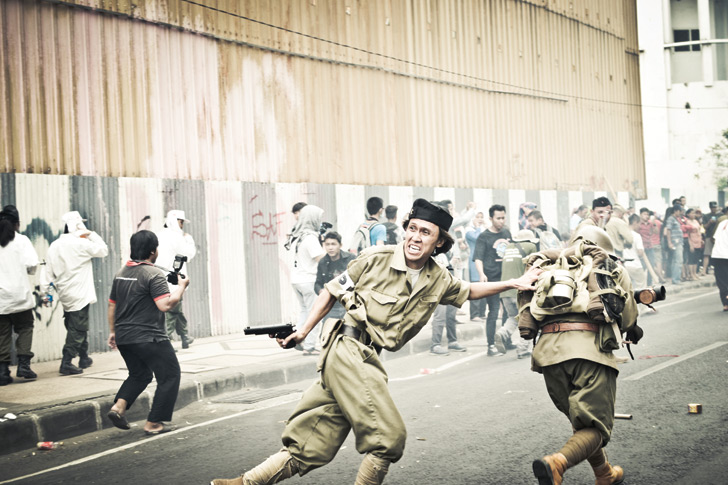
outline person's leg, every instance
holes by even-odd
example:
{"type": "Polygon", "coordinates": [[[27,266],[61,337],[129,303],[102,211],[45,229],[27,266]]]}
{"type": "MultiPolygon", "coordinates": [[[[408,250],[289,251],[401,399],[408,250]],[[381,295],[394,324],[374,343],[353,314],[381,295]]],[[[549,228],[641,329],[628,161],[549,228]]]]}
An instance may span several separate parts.
{"type": "Polygon", "coordinates": [[[480,317],[480,308],[484,301],[480,300],[470,300],[469,303],[469,312],[470,320],[473,320],[480,317]]]}
{"type": "Polygon", "coordinates": [[[357,479],[356,484],[379,484],[384,478],[390,463],[397,462],[403,454],[406,440],[406,427],[392,399],[387,386],[387,374],[376,352],[371,348],[349,338],[344,337],[337,341],[337,349],[335,361],[330,363],[335,371],[327,373],[325,368],[322,377],[323,381],[331,390],[342,411],[354,430],[356,447],[359,453],[370,455],[363,460],[357,479]]]}
{"type": "Polygon", "coordinates": [[[124,344],[118,345],[118,349],[127,366],[128,372],[128,376],[122,384],[117,393],[114,399],[114,404],[112,410],[118,412],[122,417],[133,404],[138,397],[146,388],[152,380],[153,376],[152,370],[148,367],[140,355],[140,344],[124,344]]]}
{"type": "Polygon", "coordinates": [[[448,353],[441,345],[443,329],[446,325],[447,311],[447,306],[438,304],[433,314],[431,323],[432,329],[431,346],[430,351],[433,353],[441,354],[443,355],[448,353]]]}
{"type": "Polygon", "coordinates": [[[0,386],[4,386],[13,382],[9,368],[11,352],[12,332],[12,323],[10,315],[0,315],[0,386]]]}
{"type": "Polygon", "coordinates": [[[716,282],[717,287],[718,285],[720,299],[723,306],[724,310],[728,309],[728,259],[711,258],[714,269],[714,275],[716,282]]]}
{"type": "Polygon", "coordinates": [[[166,340],[161,342],[154,342],[138,344],[139,356],[153,373],[157,382],[157,386],[145,427],[145,431],[152,431],[162,428],[162,421],[171,421],[179,388],[181,376],[180,366],[170,341],[166,340]]]}
{"type": "Polygon", "coordinates": [[[64,375],[80,374],[84,371],[72,363],[72,359],[79,355],[79,351],[82,347],[84,342],[87,338],[89,326],[89,319],[88,317],[89,305],[77,311],[64,312],[64,324],[67,330],[67,334],[65,344],[62,351],[63,355],[59,372],[64,375]]]}
{"type": "Polygon", "coordinates": [[[674,284],[679,284],[681,280],[682,271],[683,247],[681,243],[676,243],[672,252],[671,277],[674,284]]]}
{"type": "Polygon", "coordinates": [[[36,379],[37,375],[30,367],[30,361],[34,355],[31,350],[32,344],[34,324],[34,317],[31,309],[17,313],[11,315],[14,330],[17,334],[16,344],[16,348],[18,360],[18,365],[16,373],[17,377],[22,377],[26,379],[36,379]]]}
{"type": "MultiPolygon", "coordinates": [[[[301,296],[302,310],[299,321],[299,328],[302,326],[311,310],[313,306],[316,296],[314,289],[314,283],[306,283],[298,285],[301,296]]],[[[303,342],[303,348],[304,352],[311,353],[315,351],[318,343],[321,329],[321,325],[317,325],[306,337],[303,342]]]]}
{"type": "Polygon", "coordinates": [[[486,324],[486,335],[488,346],[494,345],[494,339],[496,330],[496,326],[500,307],[500,296],[497,294],[484,298],[488,309],[486,324]]]}
{"type": "Polygon", "coordinates": [[[460,345],[457,340],[457,313],[458,309],[452,305],[448,305],[446,308],[446,331],[448,343],[448,350],[459,352],[463,352],[467,350],[464,346],[460,345]]]}
{"type": "MultiPolygon", "coordinates": [[[[568,417],[575,433],[558,452],[533,461],[534,475],[547,484],[547,479],[552,479],[554,483],[561,483],[561,478],[566,470],[593,456],[596,464],[599,460],[595,454],[609,442],[614,421],[614,405],[616,398],[616,383],[617,371],[612,368],[581,359],[576,359],[543,368],[543,373],[549,395],[556,407],[568,417]]],[[[614,467],[615,471],[619,471],[621,477],[621,469],[614,467]]]]}

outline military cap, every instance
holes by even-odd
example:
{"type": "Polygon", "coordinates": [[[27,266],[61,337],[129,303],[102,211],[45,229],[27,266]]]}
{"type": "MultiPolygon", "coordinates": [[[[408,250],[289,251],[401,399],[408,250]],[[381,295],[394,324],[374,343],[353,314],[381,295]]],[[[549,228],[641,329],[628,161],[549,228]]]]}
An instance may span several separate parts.
{"type": "Polygon", "coordinates": [[[409,214],[409,219],[419,219],[433,223],[446,232],[449,231],[453,218],[446,210],[439,206],[429,202],[425,199],[419,198],[414,201],[412,208],[409,214]]]}

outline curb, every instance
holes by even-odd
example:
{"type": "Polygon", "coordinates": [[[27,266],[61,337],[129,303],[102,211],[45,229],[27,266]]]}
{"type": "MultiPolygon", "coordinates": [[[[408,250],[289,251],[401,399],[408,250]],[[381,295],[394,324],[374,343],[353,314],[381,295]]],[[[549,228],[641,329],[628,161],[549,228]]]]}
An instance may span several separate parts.
{"type": "MultiPolygon", "coordinates": [[[[32,412],[20,414],[16,419],[4,422],[2,426],[3,435],[0,439],[0,455],[35,448],[38,441],[59,441],[113,427],[106,414],[113,404],[114,393],[75,402],[64,403],[32,412]]],[[[225,393],[251,388],[265,389],[316,378],[316,360],[306,360],[302,362],[284,363],[280,368],[254,370],[246,374],[234,368],[206,378],[186,380],[181,382],[175,407],[176,411],[193,403],[225,393]]],[[[429,351],[431,339],[427,337],[413,339],[397,352],[383,354],[382,361],[387,361],[429,351]]],[[[149,412],[154,391],[153,387],[144,391],[127,413],[129,421],[144,420],[149,412]]],[[[462,340],[485,339],[484,324],[466,326],[458,325],[458,334],[462,340]]]]}

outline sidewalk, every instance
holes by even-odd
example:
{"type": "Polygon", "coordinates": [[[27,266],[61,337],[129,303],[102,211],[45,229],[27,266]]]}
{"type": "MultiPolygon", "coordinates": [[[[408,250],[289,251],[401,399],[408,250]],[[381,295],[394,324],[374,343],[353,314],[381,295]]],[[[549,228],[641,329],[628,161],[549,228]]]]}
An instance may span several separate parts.
{"type": "MultiPolygon", "coordinates": [[[[61,360],[31,364],[38,377],[35,381],[14,378],[14,383],[0,388],[0,417],[12,412],[18,417],[0,422],[0,455],[33,448],[38,441],[58,441],[113,426],[105,416],[113,401],[114,395],[127,375],[125,364],[118,351],[92,354],[95,363],[78,376],[61,376],[58,372],[61,360]]],[[[179,342],[174,342],[182,372],[182,380],[176,406],[177,409],[202,399],[208,399],[219,394],[250,388],[265,389],[315,378],[317,357],[304,356],[298,351],[280,349],[269,337],[234,334],[223,336],[196,339],[189,349],[181,350],[179,342]]],[[[428,351],[430,347],[431,331],[429,325],[397,353],[383,352],[381,357],[384,361],[428,351]]],[[[479,341],[485,344],[484,323],[470,323],[466,315],[458,315],[458,341],[479,341]]],[[[129,421],[144,420],[148,413],[154,389],[153,383],[139,398],[128,414],[129,421]]],[[[698,281],[667,287],[668,299],[687,289],[714,286],[714,278],[710,276],[698,281]]]]}

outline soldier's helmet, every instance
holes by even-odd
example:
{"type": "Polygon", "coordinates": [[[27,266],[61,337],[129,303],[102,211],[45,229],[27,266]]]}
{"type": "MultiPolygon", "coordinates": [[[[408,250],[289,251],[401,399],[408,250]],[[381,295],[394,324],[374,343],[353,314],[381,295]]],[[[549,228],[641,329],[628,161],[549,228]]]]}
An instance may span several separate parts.
{"type": "Polygon", "coordinates": [[[572,237],[572,244],[579,240],[584,240],[593,243],[610,254],[614,254],[614,246],[610,237],[606,231],[596,226],[592,225],[582,224],[576,231],[572,237]]]}

